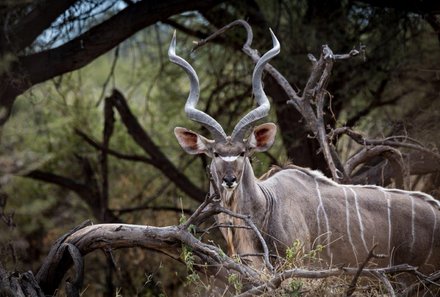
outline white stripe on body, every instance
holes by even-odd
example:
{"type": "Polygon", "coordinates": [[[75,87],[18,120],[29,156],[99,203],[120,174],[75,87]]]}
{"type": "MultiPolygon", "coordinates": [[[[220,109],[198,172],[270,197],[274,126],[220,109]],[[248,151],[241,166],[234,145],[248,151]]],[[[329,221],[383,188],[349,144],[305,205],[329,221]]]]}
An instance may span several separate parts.
{"type": "Polygon", "coordinates": [[[342,187],[344,193],[346,210],[346,219],[347,233],[349,241],[353,251],[355,257],[357,262],[357,254],[355,246],[353,242],[350,227],[350,213],[349,209],[348,196],[345,187],[342,187]]]}
{"type": "Polygon", "coordinates": [[[416,239],[415,228],[415,212],[414,199],[411,195],[410,197],[411,201],[411,231],[412,239],[410,249],[411,254],[413,252],[416,239]]]}
{"type": "Polygon", "coordinates": [[[384,192],[386,195],[387,203],[387,207],[388,225],[388,253],[392,252],[391,251],[391,240],[392,230],[391,213],[391,203],[390,194],[385,192],[384,192]]]}
{"type": "Polygon", "coordinates": [[[317,208],[317,216],[318,232],[318,236],[322,236],[320,229],[320,220],[319,215],[320,217],[320,212],[322,212],[324,217],[326,229],[326,233],[327,241],[326,243],[328,256],[331,258],[330,245],[331,240],[330,237],[330,233],[328,217],[323,204],[321,193],[319,189],[319,185],[317,180],[315,179],[314,178],[317,193],[319,202],[319,204],[317,208]]]}
{"type": "Polygon", "coordinates": [[[352,192],[354,196],[355,204],[356,211],[359,223],[360,233],[363,244],[367,253],[369,252],[369,250],[367,246],[364,234],[364,227],[362,221],[362,219],[359,207],[357,194],[356,193],[350,186],[349,188],[352,192]]]}
{"type": "Polygon", "coordinates": [[[425,261],[425,264],[429,263],[429,261],[432,255],[434,244],[435,237],[437,225],[437,218],[435,210],[432,206],[431,209],[434,217],[434,221],[432,234],[431,239],[431,245],[430,250],[425,261]]]}
{"type": "MultiPolygon", "coordinates": [[[[440,201],[436,200],[431,196],[425,193],[417,191],[409,191],[398,189],[389,189],[374,185],[342,185],[337,183],[325,176],[320,171],[307,170],[303,170],[296,168],[290,168],[292,170],[314,179],[318,194],[319,204],[317,210],[318,233],[321,235],[321,221],[320,212],[322,212],[327,223],[328,219],[320,196],[319,187],[319,183],[323,182],[328,185],[344,189],[344,194],[347,195],[346,201],[349,201],[348,195],[345,189],[349,188],[352,192],[354,196],[356,211],[356,215],[351,217],[353,218],[357,215],[359,222],[360,236],[366,251],[369,252],[368,246],[365,236],[365,231],[359,205],[358,196],[355,190],[358,189],[369,189],[383,192],[387,203],[388,241],[388,252],[390,256],[390,266],[393,262],[393,253],[394,247],[392,243],[392,217],[392,199],[391,194],[405,195],[407,198],[411,199],[411,247],[410,249],[412,253],[416,247],[417,234],[415,229],[416,207],[416,199],[421,199],[430,205],[434,217],[433,228],[431,239],[431,246],[426,258],[425,263],[429,264],[429,262],[434,252],[435,239],[436,235],[435,233],[438,227],[437,218],[438,210],[440,210],[440,201]]],[[[354,232],[348,233],[349,226],[346,233],[349,238],[350,244],[354,245],[353,238],[354,232]]],[[[347,216],[347,224],[354,225],[347,216]]],[[[329,230],[328,225],[326,225],[328,230],[329,230]]]]}
{"type": "Polygon", "coordinates": [[[384,189],[380,189],[380,190],[384,195],[385,198],[387,202],[387,213],[388,231],[388,242],[387,253],[390,253],[391,251],[391,236],[392,232],[391,215],[391,204],[390,193],[386,192],[384,189]]]}

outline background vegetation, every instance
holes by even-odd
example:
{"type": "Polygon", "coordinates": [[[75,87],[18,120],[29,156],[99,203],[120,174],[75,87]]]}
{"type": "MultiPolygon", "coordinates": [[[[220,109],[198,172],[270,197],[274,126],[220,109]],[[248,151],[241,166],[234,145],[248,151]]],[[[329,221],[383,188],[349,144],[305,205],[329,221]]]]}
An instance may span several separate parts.
{"type": "MultiPolygon", "coordinates": [[[[168,61],[167,51],[173,30],[177,29],[178,52],[192,63],[200,78],[202,91],[199,106],[217,119],[229,134],[240,117],[252,107],[250,79],[254,64],[240,49],[246,35],[241,28],[231,30],[203,48],[191,53],[192,41],[203,38],[235,19],[247,19],[254,29],[254,47],[263,53],[271,46],[268,29],[272,28],[281,42],[282,52],[272,63],[298,91],[304,88],[311,66],[306,54],[319,55],[322,44],[329,44],[335,53],[346,53],[359,44],[367,45],[365,57],[335,63],[328,90],[333,94],[325,110],[328,127],[350,126],[374,139],[400,135],[413,138],[435,152],[440,144],[440,5],[433,1],[380,1],[380,5],[374,1],[280,1],[251,0],[229,1],[161,1],[160,5],[145,1],[101,1],[1,1],[0,6],[0,180],[0,265],[9,271],[37,271],[54,240],[66,231],[88,219],[98,222],[119,222],[164,226],[178,223],[183,213],[190,213],[199,204],[208,188],[205,170],[208,159],[186,155],[179,147],[172,132],[175,126],[183,126],[198,131],[202,129],[184,117],[183,108],[189,87],[185,73],[168,61]],[[108,98],[114,89],[119,90],[151,142],[143,145],[128,131],[120,112],[110,112],[108,98]]],[[[187,290],[187,267],[145,250],[132,249],[114,252],[114,259],[104,253],[88,255],[85,296],[115,296],[118,292],[126,296],[178,296],[187,290]]],[[[268,79],[266,89],[272,100],[272,110],[269,120],[277,123],[280,129],[275,146],[266,154],[257,155],[253,163],[258,176],[272,164],[290,162],[329,173],[315,139],[309,135],[299,113],[286,103],[287,97],[268,79]]],[[[422,153],[402,150],[411,176],[410,187],[440,197],[440,164],[422,153]]],[[[376,174],[377,165],[387,171],[387,161],[377,157],[359,169],[356,174],[366,176],[369,182],[393,186],[393,180],[376,174]]],[[[343,160],[360,148],[344,137],[337,144],[337,150],[343,160]]],[[[218,233],[211,236],[221,245],[218,233]]]]}

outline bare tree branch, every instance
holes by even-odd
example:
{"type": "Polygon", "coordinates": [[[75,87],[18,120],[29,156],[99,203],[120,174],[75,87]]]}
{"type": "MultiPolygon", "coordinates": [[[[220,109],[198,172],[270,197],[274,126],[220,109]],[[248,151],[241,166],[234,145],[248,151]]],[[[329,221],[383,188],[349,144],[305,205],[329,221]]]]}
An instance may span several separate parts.
{"type": "Polygon", "coordinates": [[[201,31],[197,30],[193,30],[189,28],[182,25],[174,20],[169,18],[170,19],[163,20],[162,23],[166,24],[188,35],[193,36],[200,39],[206,38],[207,34],[201,31]]]}
{"type": "Polygon", "coordinates": [[[418,291],[421,286],[431,285],[435,285],[436,287],[440,287],[440,282],[439,284],[440,278],[440,271],[438,271],[427,277],[423,275],[419,278],[421,278],[420,283],[415,283],[405,289],[400,295],[401,297],[406,296],[404,297],[410,296],[414,296],[414,294],[418,291]]]}
{"type": "MultiPolygon", "coordinates": [[[[400,173],[388,162],[385,161],[378,164],[361,171],[361,170],[352,177],[353,184],[365,184],[388,185],[393,177],[398,176],[400,173]]],[[[407,166],[409,171],[408,174],[413,175],[425,174],[437,172],[440,172],[440,160],[432,155],[431,153],[426,153],[417,151],[406,154],[403,154],[404,162],[407,166]]]]}
{"type": "MultiPolygon", "coordinates": [[[[275,80],[282,88],[288,97],[287,103],[292,104],[302,115],[305,118],[308,129],[316,136],[324,155],[333,178],[336,182],[348,182],[348,177],[344,171],[342,164],[333,148],[329,144],[325,128],[323,108],[325,95],[328,93],[325,89],[328,82],[334,59],[346,59],[361,53],[363,49],[350,51],[350,53],[342,55],[335,55],[328,46],[324,45],[322,51],[319,61],[314,61],[314,66],[308,81],[301,96],[294,90],[290,84],[274,67],[269,64],[266,65],[265,69],[275,80]],[[317,104],[316,113],[313,109],[312,104],[317,104]]],[[[251,48],[253,37],[252,29],[248,23],[242,20],[237,20],[220,29],[208,37],[198,42],[193,50],[197,49],[226,31],[232,27],[239,25],[244,27],[247,33],[247,38],[242,49],[255,63],[259,60],[260,56],[256,50],[251,48]]]]}
{"type": "Polygon", "coordinates": [[[25,176],[33,179],[57,185],[70,190],[78,194],[79,196],[86,197],[90,194],[88,188],[83,183],[79,183],[75,180],[59,175],[52,173],[45,172],[40,170],[34,170],[30,172],[25,176]]]}
{"type": "MultiPolygon", "coordinates": [[[[274,290],[279,287],[284,280],[291,278],[303,278],[314,279],[325,278],[334,276],[349,275],[354,275],[358,273],[358,268],[348,268],[344,267],[342,268],[334,268],[322,270],[310,270],[298,268],[284,271],[284,272],[278,274],[263,285],[251,289],[237,296],[238,297],[248,297],[261,295],[274,290]]],[[[405,264],[384,268],[370,269],[363,269],[361,273],[362,276],[371,277],[375,277],[375,273],[388,274],[395,274],[405,272],[410,273],[414,273],[418,268],[405,264]]]]}
{"type": "Polygon", "coordinates": [[[128,6],[117,14],[70,41],[58,47],[37,53],[18,57],[17,61],[11,66],[11,71],[6,74],[0,75],[0,126],[4,124],[10,115],[12,105],[16,97],[34,85],[54,77],[80,68],[88,64],[96,58],[114,47],[140,30],[148,26],[173,15],[184,11],[210,8],[223,0],[190,1],[186,0],[180,0],[152,2],[148,0],[143,0],[128,6]]]}
{"type": "Polygon", "coordinates": [[[374,245],[370,250],[366,258],[363,263],[359,266],[357,271],[352,280],[347,290],[346,295],[348,297],[352,296],[356,289],[356,284],[361,274],[365,267],[372,258],[382,258],[386,256],[380,255],[376,255],[374,254],[374,250],[377,246],[377,244],[374,244],[374,245]]]}
{"type": "Polygon", "coordinates": [[[136,118],[132,113],[127,104],[125,99],[121,93],[115,89],[109,99],[114,107],[118,110],[122,121],[126,127],[128,132],[133,139],[151,158],[151,164],[161,171],[165,176],[190,197],[198,201],[203,202],[205,198],[205,192],[203,191],[191,182],[186,175],[185,175],[167,158],[142,127],[136,118]]]}
{"type": "Polygon", "coordinates": [[[397,296],[395,294],[394,288],[393,288],[391,283],[387,276],[386,276],[384,272],[372,272],[372,274],[376,276],[383,284],[388,292],[389,296],[389,297],[393,297],[397,296]]]}
{"type": "Polygon", "coordinates": [[[440,160],[440,154],[433,151],[424,147],[419,143],[415,140],[407,136],[395,136],[389,137],[385,139],[369,139],[364,137],[364,136],[348,127],[341,127],[335,129],[330,132],[330,139],[333,140],[337,135],[344,134],[348,135],[352,139],[359,144],[364,145],[384,145],[392,147],[399,147],[411,149],[423,152],[431,155],[436,158],[440,160]]]}
{"type": "Polygon", "coordinates": [[[367,183],[383,185],[388,183],[387,181],[392,177],[396,178],[397,187],[409,189],[408,177],[412,174],[424,174],[439,171],[440,161],[440,154],[423,146],[422,144],[407,136],[393,136],[382,139],[369,139],[347,127],[341,127],[332,130],[329,134],[330,141],[334,142],[340,135],[344,134],[348,136],[357,143],[364,146],[361,150],[352,156],[346,161],[345,168],[346,173],[352,178],[354,183],[367,183]],[[379,155],[383,156],[390,161],[389,165],[388,174],[384,174],[382,163],[368,170],[368,174],[365,170],[353,175],[355,168],[379,155]],[[409,154],[415,157],[409,158],[396,149],[398,147],[410,149],[419,152],[418,154],[409,154]],[[416,160],[421,158],[433,160],[433,164],[422,160],[416,161],[416,160]],[[416,162],[408,162],[408,159],[416,162]]]}
{"type": "Polygon", "coordinates": [[[381,145],[375,146],[366,146],[361,150],[349,158],[346,163],[345,166],[346,173],[351,176],[354,170],[360,165],[372,159],[377,156],[383,156],[389,160],[394,164],[398,165],[397,168],[401,170],[402,174],[405,174],[407,171],[403,161],[403,157],[401,152],[394,148],[389,146],[381,145]]]}
{"type": "Polygon", "coordinates": [[[97,249],[116,249],[137,247],[141,247],[155,250],[168,255],[177,260],[180,260],[180,248],[182,244],[188,245],[194,252],[204,256],[202,260],[206,261],[207,267],[201,261],[201,266],[211,270],[213,275],[224,269],[234,271],[248,278],[255,283],[258,283],[257,274],[251,269],[244,265],[237,263],[232,259],[228,257],[217,247],[203,243],[197,239],[186,229],[181,226],[157,227],[122,224],[102,224],[96,225],[82,226],[60,238],[52,248],[46,260],[37,275],[41,287],[46,294],[52,294],[58,287],[64,274],[71,265],[68,261],[63,260],[64,248],[65,244],[72,244],[80,251],[83,256],[97,249]]]}
{"type": "MultiPolygon", "coordinates": [[[[109,187],[108,174],[109,176],[108,167],[108,154],[107,150],[101,150],[99,159],[101,172],[101,189],[100,202],[103,213],[108,208],[109,192],[109,187]]],[[[104,126],[103,133],[103,146],[108,149],[110,143],[110,139],[113,133],[114,129],[114,121],[115,123],[114,112],[110,100],[106,97],[104,104],[104,126]]]]}

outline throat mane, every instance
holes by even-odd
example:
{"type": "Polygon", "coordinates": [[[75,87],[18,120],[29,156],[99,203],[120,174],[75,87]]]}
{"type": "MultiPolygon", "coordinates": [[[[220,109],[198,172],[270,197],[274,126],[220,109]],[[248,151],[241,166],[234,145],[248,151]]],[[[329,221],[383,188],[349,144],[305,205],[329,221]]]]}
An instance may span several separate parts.
{"type": "Polygon", "coordinates": [[[231,190],[232,191],[224,190],[224,188],[222,192],[223,199],[222,199],[224,202],[224,206],[230,208],[231,210],[231,207],[235,200],[236,192],[237,189],[231,190]]]}

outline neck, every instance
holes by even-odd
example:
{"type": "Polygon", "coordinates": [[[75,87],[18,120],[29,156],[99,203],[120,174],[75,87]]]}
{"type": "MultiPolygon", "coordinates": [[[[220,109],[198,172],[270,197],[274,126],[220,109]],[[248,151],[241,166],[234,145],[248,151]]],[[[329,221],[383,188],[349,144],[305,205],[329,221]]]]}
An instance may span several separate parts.
{"type": "MultiPolygon", "coordinates": [[[[267,216],[264,211],[266,208],[266,199],[261,189],[255,176],[249,160],[247,158],[244,165],[243,173],[236,189],[231,193],[221,187],[220,191],[221,197],[221,202],[224,207],[231,210],[236,213],[244,215],[249,215],[256,227],[266,233],[267,227],[267,216]]],[[[260,251],[258,238],[253,230],[237,228],[221,229],[227,243],[229,255],[237,254],[242,255],[257,253],[260,251]]],[[[231,224],[236,226],[245,224],[242,220],[225,214],[219,214],[217,217],[218,222],[223,223],[231,224]]],[[[246,258],[252,266],[258,267],[263,265],[261,259],[254,257],[246,258]]]]}
{"type": "Polygon", "coordinates": [[[259,224],[258,219],[262,217],[258,214],[265,209],[266,202],[263,194],[260,188],[257,184],[258,180],[256,179],[251,165],[248,158],[245,162],[242,176],[236,189],[232,191],[229,191],[220,186],[220,192],[223,206],[235,212],[242,214],[250,215],[255,223],[259,224]]]}

